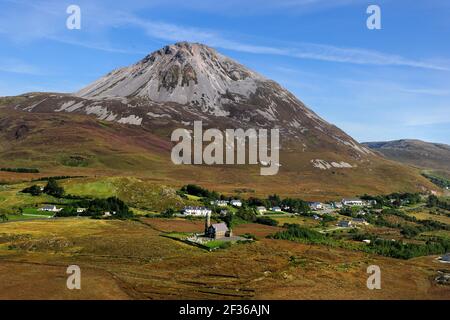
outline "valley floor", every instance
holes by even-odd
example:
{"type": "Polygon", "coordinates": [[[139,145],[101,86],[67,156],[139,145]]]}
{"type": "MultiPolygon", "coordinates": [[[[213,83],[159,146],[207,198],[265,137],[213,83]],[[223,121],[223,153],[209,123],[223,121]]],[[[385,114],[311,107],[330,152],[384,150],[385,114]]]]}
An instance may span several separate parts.
{"type": "Polygon", "coordinates": [[[226,249],[210,252],[161,236],[166,232],[199,232],[202,228],[203,222],[177,219],[144,218],[134,221],[97,220],[81,218],[63,218],[31,221],[0,223],[0,299],[363,299],[450,299],[450,287],[434,282],[439,270],[450,272],[450,265],[437,262],[435,255],[408,260],[400,260],[318,245],[307,245],[289,241],[263,238],[269,234],[276,232],[278,227],[249,224],[240,225],[234,230],[236,234],[252,233],[261,239],[252,243],[238,244],[226,249]],[[381,268],[382,290],[369,290],[366,286],[368,265],[377,265],[381,268]],[[67,290],[66,285],[67,275],[66,270],[69,265],[78,265],[81,269],[81,290],[67,290]]]}

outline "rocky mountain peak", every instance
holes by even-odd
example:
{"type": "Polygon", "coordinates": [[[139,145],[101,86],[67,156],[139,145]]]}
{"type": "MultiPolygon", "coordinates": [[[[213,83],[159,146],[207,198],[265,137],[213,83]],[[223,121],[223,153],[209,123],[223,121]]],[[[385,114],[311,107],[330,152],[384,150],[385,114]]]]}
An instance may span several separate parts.
{"type": "Polygon", "coordinates": [[[75,94],[84,98],[96,99],[118,97],[139,97],[158,102],[172,102],[183,104],[197,105],[203,109],[212,111],[218,115],[225,114],[221,106],[237,97],[248,98],[255,93],[259,82],[266,81],[263,77],[232,60],[220,54],[216,50],[201,44],[184,42],[180,42],[175,44],[166,46],[150,54],[134,65],[113,71],[75,94]]]}

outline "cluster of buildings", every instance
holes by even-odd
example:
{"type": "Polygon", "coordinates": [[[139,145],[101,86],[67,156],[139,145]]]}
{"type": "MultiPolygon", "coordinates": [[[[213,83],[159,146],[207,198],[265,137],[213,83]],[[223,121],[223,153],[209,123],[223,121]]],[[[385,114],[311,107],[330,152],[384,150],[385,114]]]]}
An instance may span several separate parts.
{"type": "Polygon", "coordinates": [[[309,205],[311,209],[311,210],[316,211],[325,210],[340,209],[346,206],[347,207],[363,207],[372,206],[377,204],[376,200],[367,200],[367,201],[357,198],[350,198],[348,199],[344,199],[340,202],[325,203],[317,202],[310,202],[309,205]]]}
{"type": "Polygon", "coordinates": [[[233,206],[234,207],[242,207],[242,201],[238,199],[234,199],[229,201],[227,200],[219,200],[211,201],[210,204],[215,206],[222,207],[226,207],[229,205],[233,206]]]}
{"type": "Polygon", "coordinates": [[[192,206],[187,206],[182,211],[185,216],[206,216],[211,214],[212,212],[212,210],[208,208],[204,207],[192,206]]]}

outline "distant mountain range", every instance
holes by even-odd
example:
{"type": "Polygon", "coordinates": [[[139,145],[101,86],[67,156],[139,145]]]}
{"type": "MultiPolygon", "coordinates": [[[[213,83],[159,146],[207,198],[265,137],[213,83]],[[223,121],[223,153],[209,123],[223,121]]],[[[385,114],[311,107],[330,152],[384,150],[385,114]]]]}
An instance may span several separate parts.
{"type": "Polygon", "coordinates": [[[223,189],[241,187],[247,187],[266,193],[305,194],[318,199],[365,193],[384,193],[392,191],[428,190],[435,187],[414,169],[385,159],[356,141],[340,129],[321,118],[286,89],[205,45],[181,42],[157,50],[131,66],[115,70],[77,92],[72,94],[50,93],[31,93],[0,99],[0,167],[17,166],[37,167],[61,173],[72,171],[78,174],[137,175],[177,182],[195,182],[223,189]],[[222,129],[277,128],[281,131],[280,174],[269,178],[260,178],[258,167],[240,166],[174,166],[170,160],[171,141],[169,136],[175,127],[191,130],[195,120],[202,120],[205,127],[222,129]]]}
{"type": "Polygon", "coordinates": [[[367,142],[362,144],[375,151],[378,152],[387,158],[393,160],[408,164],[422,168],[438,170],[444,170],[450,172],[450,146],[445,144],[432,143],[419,140],[405,139],[401,140],[380,142],[367,142]]]}

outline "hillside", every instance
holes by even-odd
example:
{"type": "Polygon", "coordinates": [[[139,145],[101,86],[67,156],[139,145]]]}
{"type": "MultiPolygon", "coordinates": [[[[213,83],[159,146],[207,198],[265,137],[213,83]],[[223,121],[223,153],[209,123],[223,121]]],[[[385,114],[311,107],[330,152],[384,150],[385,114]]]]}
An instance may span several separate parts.
{"type": "Polygon", "coordinates": [[[390,159],[422,168],[438,170],[444,170],[450,173],[450,146],[443,144],[433,143],[416,140],[405,139],[401,140],[382,142],[368,142],[363,144],[371,149],[380,153],[387,158],[390,159]]]}

